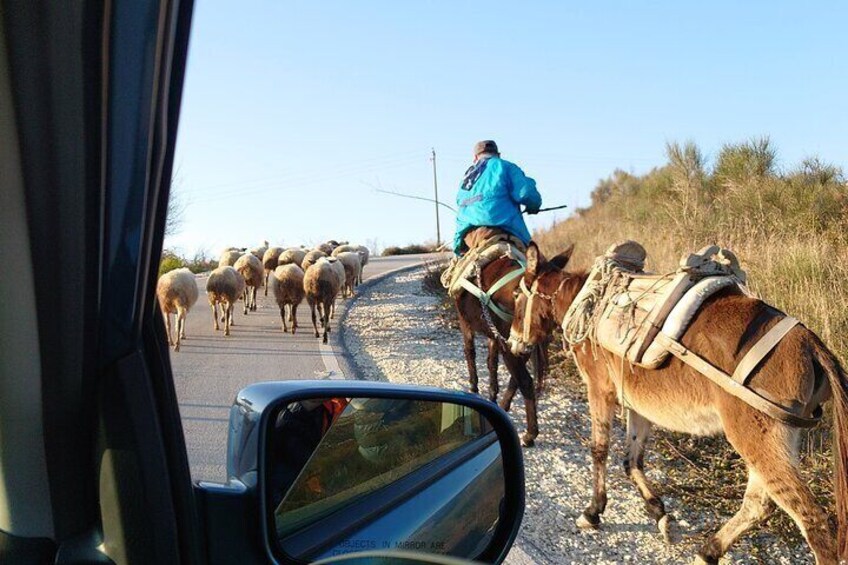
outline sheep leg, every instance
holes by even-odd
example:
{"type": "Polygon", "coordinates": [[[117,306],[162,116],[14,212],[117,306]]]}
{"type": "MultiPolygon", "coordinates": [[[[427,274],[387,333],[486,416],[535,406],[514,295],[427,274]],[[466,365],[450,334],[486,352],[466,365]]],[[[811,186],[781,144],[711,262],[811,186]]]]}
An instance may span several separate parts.
{"type": "Polygon", "coordinates": [[[264,287],[264,295],[267,296],[268,294],[268,283],[270,272],[271,271],[266,271],[265,273],[263,285],[264,287]]]}
{"type": "Polygon", "coordinates": [[[314,329],[314,334],[315,338],[320,337],[316,316],[316,304],[310,300],[309,302],[311,313],[311,317],[314,329]]]}
{"type": "Polygon", "coordinates": [[[325,302],[324,307],[324,327],[322,343],[327,344],[328,342],[328,335],[330,331],[330,322],[329,318],[328,313],[334,310],[334,306],[335,298],[329,299],[330,305],[325,302]]]}
{"type": "Polygon", "coordinates": [[[281,305],[283,306],[280,306],[280,313],[282,321],[282,329],[284,333],[288,333],[288,330],[286,322],[286,309],[285,305],[281,305]]]}
{"type": "Polygon", "coordinates": [[[180,319],[180,323],[179,327],[180,333],[180,339],[186,339],[185,324],[186,319],[187,315],[187,309],[183,308],[177,311],[180,319]]]}
{"type": "Polygon", "coordinates": [[[251,288],[251,305],[250,307],[251,311],[257,311],[256,300],[258,290],[258,286],[254,286],[252,287],[251,288]]]}
{"type": "Polygon", "coordinates": [[[243,297],[243,311],[244,315],[248,315],[249,303],[249,288],[251,287],[245,286],[245,290],[244,288],[242,299],[243,297]]]}
{"type": "Polygon", "coordinates": [[[297,304],[290,304],[289,309],[290,320],[292,327],[292,334],[294,335],[298,326],[297,325],[297,319],[296,314],[297,304]]]}
{"type": "Polygon", "coordinates": [[[168,345],[171,346],[173,345],[172,333],[171,322],[171,314],[166,312],[165,315],[166,331],[168,339],[168,345]]]}
{"type": "Polygon", "coordinates": [[[232,314],[234,309],[234,304],[228,300],[225,304],[226,304],[225,317],[226,319],[225,324],[224,335],[229,337],[230,333],[230,327],[232,323],[232,318],[233,318],[232,314]]]}
{"type": "Polygon", "coordinates": [[[211,303],[211,307],[213,318],[213,328],[216,332],[220,329],[218,321],[217,300],[211,303]]]}

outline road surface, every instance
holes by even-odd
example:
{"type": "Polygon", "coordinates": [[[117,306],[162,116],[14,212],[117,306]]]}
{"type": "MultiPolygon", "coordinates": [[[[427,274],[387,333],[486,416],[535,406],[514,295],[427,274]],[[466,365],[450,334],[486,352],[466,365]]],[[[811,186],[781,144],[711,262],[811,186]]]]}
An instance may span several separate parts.
{"type": "MultiPolygon", "coordinates": [[[[226,479],[226,449],[229,406],[239,390],[254,382],[276,380],[340,378],[331,346],[321,346],[321,340],[314,338],[308,306],[304,300],[298,310],[299,329],[296,335],[282,334],[279,311],[271,295],[265,297],[260,288],[257,311],[243,315],[242,302],[238,302],[230,337],[224,337],[222,330],[215,333],[205,291],[206,277],[198,277],[197,282],[200,292],[199,300],[187,317],[187,339],[182,342],[180,352],[171,352],[174,381],[180,408],[193,480],[206,480],[222,482],[226,479]]],[[[423,262],[427,255],[373,257],[363,272],[366,279],[376,277],[388,271],[423,262]]]]}

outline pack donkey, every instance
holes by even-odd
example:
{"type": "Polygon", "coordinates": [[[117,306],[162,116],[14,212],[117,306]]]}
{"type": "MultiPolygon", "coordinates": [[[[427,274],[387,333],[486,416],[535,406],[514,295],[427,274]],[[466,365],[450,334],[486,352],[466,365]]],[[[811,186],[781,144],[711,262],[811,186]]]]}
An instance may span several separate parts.
{"type": "MultiPolygon", "coordinates": [[[[814,333],[798,323],[789,327],[753,369],[745,385],[774,405],[786,406],[786,419],[754,407],[738,390],[735,395],[706,372],[732,374],[747,352],[786,317],[765,303],[733,286],[724,288],[704,300],[677,343],[679,350],[654,369],[640,367],[587,339],[569,346],[588,390],[592,429],[593,498],[577,521],[580,528],[597,528],[607,503],[606,472],[611,422],[617,403],[628,407],[625,471],[643,497],[648,513],[669,542],[673,521],[645,475],[643,463],[645,447],[653,423],[674,431],[698,435],[724,435],[748,467],[748,483],[740,509],[699,549],[696,563],[715,563],[741,535],[768,516],[775,503],[791,516],[808,542],[818,564],[848,563],[848,392],[848,380],[837,359],[814,333]],[[801,428],[820,414],[822,403],[833,402],[834,482],[838,532],[833,536],[826,511],[819,506],[797,470],[801,428]],[[686,357],[687,353],[712,366],[701,366],[686,357]]],[[[517,299],[509,343],[514,354],[520,354],[552,333],[561,323],[589,277],[588,272],[577,273],[564,270],[573,248],[547,262],[534,243],[527,249],[527,267],[522,284],[524,291],[517,299]]]]}

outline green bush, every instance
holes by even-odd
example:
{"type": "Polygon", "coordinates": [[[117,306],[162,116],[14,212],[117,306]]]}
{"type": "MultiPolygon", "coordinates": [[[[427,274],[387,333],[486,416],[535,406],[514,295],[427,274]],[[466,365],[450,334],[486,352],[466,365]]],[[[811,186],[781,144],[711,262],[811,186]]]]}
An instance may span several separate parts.
{"type": "Polygon", "coordinates": [[[171,250],[163,250],[162,256],[160,261],[159,270],[159,277],[168,272],[185,266],[184,260],[171,250]]]}

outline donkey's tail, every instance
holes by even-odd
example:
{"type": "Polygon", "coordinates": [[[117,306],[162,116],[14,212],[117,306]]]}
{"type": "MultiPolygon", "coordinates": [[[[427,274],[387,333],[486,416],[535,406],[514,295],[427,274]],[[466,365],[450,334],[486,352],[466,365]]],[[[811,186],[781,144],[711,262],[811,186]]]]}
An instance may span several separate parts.
{"type": "Polygon", "coordinates": [[[837,358],[817,339],[814,357],[817,363],[826,375],[831,389],[833,404],[834,489],[837,521],[837,553],[840,563],[848,562],[848,377],[837,358]]]}

